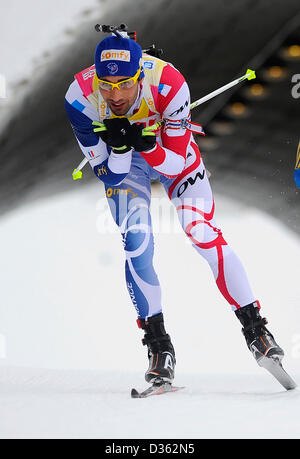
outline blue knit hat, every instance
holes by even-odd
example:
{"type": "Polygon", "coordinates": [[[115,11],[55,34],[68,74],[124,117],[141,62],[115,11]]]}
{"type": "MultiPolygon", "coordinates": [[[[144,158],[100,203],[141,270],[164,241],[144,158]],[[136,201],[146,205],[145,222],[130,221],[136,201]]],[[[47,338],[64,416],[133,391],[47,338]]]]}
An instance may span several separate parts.
{"type": "MultiPolygon", "coordinates": [[[[136,74],[141,64],[142,50],[139,44],[131,39],[112,35],[103,39],[98,45],[95,52],[95,64],[97,76],[100,78],[107,76],[126,76],[131,77],[136,74]]],[[[142,69],[140,76],[141,78],[145,77],[142,69]]]]}

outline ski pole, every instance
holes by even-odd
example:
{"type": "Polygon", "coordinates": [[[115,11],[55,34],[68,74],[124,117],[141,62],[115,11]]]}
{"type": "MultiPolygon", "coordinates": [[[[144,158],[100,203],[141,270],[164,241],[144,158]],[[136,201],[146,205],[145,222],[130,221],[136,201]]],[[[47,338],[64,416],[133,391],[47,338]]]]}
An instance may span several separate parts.
{"type": "MultiPolygon", "coordinates": [[[[191,110],[207,101],[231,88],[241,82],[247,79],[250,80],[256,78],[255,70],[247,69],[246,73],[242,76],[223,86],[216,90],[197,100],[190,105],[191,110]]],[[[73,180],[82,179],[82,174],[81,170],[90,159],[85,158],[77,167],[73,172],[73,180]]],[[[164,124],[164,120],[160,120],[160,121],[153,125],[144,129],[143,132],[148,132],[157,129],[164,124]]],[[[94,129],[95,132],[106,130],[104,123],[95,122],[91,123],[99,127],[94,129]]]]}

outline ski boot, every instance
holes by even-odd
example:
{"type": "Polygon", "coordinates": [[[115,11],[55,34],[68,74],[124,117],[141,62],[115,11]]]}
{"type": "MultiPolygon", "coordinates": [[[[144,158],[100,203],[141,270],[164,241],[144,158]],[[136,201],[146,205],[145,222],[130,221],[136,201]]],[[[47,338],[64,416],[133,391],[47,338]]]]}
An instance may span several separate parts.
{"type": "Polygon", "coordinates": [[[280,362],[284,355],[284,351],[279,347],[271,333],[267,329],[265,326],[268,323],[266,319],[261,317],[259,311],[260,307],[254,306],[259,302],[255,302],[236,310],[235,313],[243,326],[242,331],[246,340],[247,345],[249,349],[258,363],[265,357],[267,358],[271,358],[280,362]]]}
{"type": "Polygon", "coordinates": [[[142,343],[148,347],[148,351],[149,367],[145,374],[145,378],[148,383],[155,384],[164,382],[171,384],[174,378],[174,373],[176,361],[175,358],[175,352],[170,337],[165,330],[163,318],[163,314],[161,312],[160,314],[150,317],[146,321],[143,319],[138,319],[138,326],[143,329],[145,333],[142,343]]]}

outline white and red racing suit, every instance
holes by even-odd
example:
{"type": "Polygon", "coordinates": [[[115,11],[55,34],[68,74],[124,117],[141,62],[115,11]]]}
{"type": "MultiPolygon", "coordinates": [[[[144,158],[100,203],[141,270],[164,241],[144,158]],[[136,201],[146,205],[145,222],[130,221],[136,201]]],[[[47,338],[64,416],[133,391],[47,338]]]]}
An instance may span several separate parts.
{"type": "Polygon", "coordinates": [[[65,102],[66,110],[81,150],[87,158],[97,177],[104,183],[106,195],[112,215],[122,234],[126,256],[125,267],[126,281],[131,300],[137,311],[138,317],[144,319],[160,313],[162,309],[160,284],[153,265],[154,244],[150,211],[151,191],[151,179],[159,179],[171,201],[175,205],[182,228],[199,254],[207,260],[221,293],[234,310],[247,305],[255,301],[245,270],[240,260],[225,240],[215,221],[215,204],[205,167],[200,152],[191,132],[186,126],[190,118],[190,95],[188,86],[182,74],[169,63],[148,55],[143,55],[144,79],[140,81],[137,99],[126,115],[131,123],[143,123],[147,126],[153,125],[159,120],[165,120],[164,125],[157,133],[157,144],[152,150],[145,152],[130,151],[123,154],[115,154],[94,132],[92,122],[115,117],[103,99],[96,85],[95,66],[91,66],[76,75],[66,94],[65,102]]]}

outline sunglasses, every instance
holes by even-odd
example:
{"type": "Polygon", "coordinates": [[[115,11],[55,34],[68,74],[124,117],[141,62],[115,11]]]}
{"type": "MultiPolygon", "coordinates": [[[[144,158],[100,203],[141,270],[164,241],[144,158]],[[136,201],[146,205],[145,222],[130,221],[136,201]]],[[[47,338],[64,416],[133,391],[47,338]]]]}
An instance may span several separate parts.
{"type": "Polygon", "coordinates": [[[132,88],[138,79],[140,75],[142,67],[143,66],[140,66],[136,74],[132,77],[117,83],[112,83],[105,80],[102,80],[98,78],[99,87],[103,90],[108,91],[112,90],[116,88],[120,90],[128,89],[132,88]]]}

